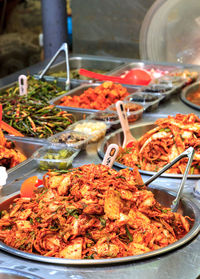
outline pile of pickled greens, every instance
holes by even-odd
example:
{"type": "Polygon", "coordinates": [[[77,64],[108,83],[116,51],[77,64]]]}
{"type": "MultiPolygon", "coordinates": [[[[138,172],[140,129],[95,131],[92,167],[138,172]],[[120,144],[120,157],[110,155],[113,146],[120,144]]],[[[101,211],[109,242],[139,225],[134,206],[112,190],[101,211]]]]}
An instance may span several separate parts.
{"type": "Polygon", "coordinates": [[[56,82],[51,83],[44,81],[38,80],[33,77],[28,76],[28,92],[27,96],[19,96],[19,86],[17,85],[7,89],[1,91],[0,98],[0,102],[3,107],[3,120],[26,136],[37,137],[42,138],[46,138],[56,133],[61,132],[74,122],[73,116],[67,112],[48,104],[49,100],[62,94],[67,92],[58,87],[56,82]]]}

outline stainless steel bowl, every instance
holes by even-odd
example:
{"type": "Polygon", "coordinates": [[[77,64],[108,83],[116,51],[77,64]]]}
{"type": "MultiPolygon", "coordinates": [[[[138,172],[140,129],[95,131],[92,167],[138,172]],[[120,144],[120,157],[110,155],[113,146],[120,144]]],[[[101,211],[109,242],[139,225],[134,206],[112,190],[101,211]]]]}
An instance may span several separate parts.
{"type": "MultiPolygon", "coordinates": [[[[3,251],[14,255],[23,258],[36,261],[56,264],[77,265],[101,265],[127,262],[130,261],[134,261],[146,259],[155,256],[157,256],[175,249],[185,244],[197,235],[200,229],[200,210],[196,204],[191,200],[183,196],[179,205],[178,212],[184,216],[188,216],[195,221],[191,222],[191,230],[182,238],[176,242],[170,245],[160,249],[149,252],[144,254],[126,257],[107,259],[97,259],[99,260],[83,259],[77,260],[51,257],[47,257],[35,254],[33,254],[21,251],[8,246],[2,242],[0,242],[0,247],[3,251]]],[[[175,194],[176,193],[169,192],[162,190],[153,188],[155,189],[148,188],[153,192],[155,196],[156,200],[166,207],[170,207],[175,194]]],[[[7,209],[14,199],[19,196],[19,193],[15,193],[0,204],[0,210],[7,209]]]]}
{"type": "MultiPolygon", "coordinates": [[[[101,141],[98,147],[98,152],[99,156],[103,158],[106,150],[109,145],[109,144],[114,143],[120,145],[118,146],[122,146],[124,137],[123,134],[122,129],[118,129],[118,130],[106,136],[103,141],[101,141]]],[[[156,127],[156,125],[152,122],[147,122],[145,123],[132,125],[130,128],[132,135],[137,139],[138,139],[147,132],[152,129],[156,127]]],[[[163,177],[174,178],[182,178],[183,174],[163,173],[161,176],[163,177]]],[[[149,175],[153,175],[156,173],[154,172],[142,170],[138,169],[141,174],[149,175]]],[[[114,166],[121,168],[126,168],[128,167],[115,161],[114,166]]],[[[200,178],[200,174],[191,174],[187,176],[189,177],[187,178],[200,178]]],[[[128,168],[132,169],[131,167],[128,168]]]]}
{"type": "Polygon", "coordinates": [[[180,96],[182,101],[188,105],[189,106],[195,109],[200,110],[200,105],[198,105],[188,100],[187,98],[189,94],[194,92],[200,89],[200,82],[198,82],[200,81],[196,82],[188,86],[184,89],[182,91],[180,96]]]}

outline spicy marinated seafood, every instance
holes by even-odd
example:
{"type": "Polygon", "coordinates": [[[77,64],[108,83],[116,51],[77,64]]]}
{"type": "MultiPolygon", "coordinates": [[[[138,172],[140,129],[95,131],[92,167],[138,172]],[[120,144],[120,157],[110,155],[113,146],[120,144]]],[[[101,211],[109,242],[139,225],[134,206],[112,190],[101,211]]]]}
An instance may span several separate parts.
{"type": "MultiPolygon", "coordinates": [[[[155,123],[157,127],[151,130],[146,133],[138,140],[137,145],[131,146],[130,145],[121,150],[119,155],[117,161],[127,166],[133,166],[137,165],[140,169],[148,171],[157,171],[177,157],[180,154],[189,147],[191,146],[195,149],[195,153],[191,169],[190,170],[190,174],[200,174],[200,118],[194,114],[183,115],[178,113],[175,117],[169,116],[165,118],[158,119],[155,123]]],[[[168,170],[169,173],[183,174],[188,160],[184,158],[177,163],[168,170]]]]}
{"type": "Polygon", "coordinates": [[[48,172],[43,179],[43,187],[36,190],[32,198],[19,197],[15,199],[8,210],[2,210],[0,217],[0,238],[5,244],[17,249],[46,256],[75,259],[94,259],[122,257],[146,253],[170,245],[188,233],[190,229],[189,217],[184,217],[178,213],[173,213],[170,208],[164,207],[156,201],[152,192],[147,190],[136,167],[132,170],[124,169],[118,172],[105,166],[91,164],[70,170],[64,173],[54,172],[48,172]]]}
{"type": "Polygon", "coordinates": [[[2,166],[6,167],[6,169],[12,168],[13,167],[25,160],[26,160],[26,156],[16,149],[13,142],[9,141],[7,141],[1,129],[0,130],[0,166],[2,166]]]}

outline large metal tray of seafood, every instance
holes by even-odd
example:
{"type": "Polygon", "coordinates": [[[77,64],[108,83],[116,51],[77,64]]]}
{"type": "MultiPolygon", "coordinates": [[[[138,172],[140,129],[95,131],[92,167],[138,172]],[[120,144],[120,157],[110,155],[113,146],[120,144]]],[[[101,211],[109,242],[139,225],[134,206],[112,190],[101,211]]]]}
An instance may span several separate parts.
{"type": "MultiPolygon", "coordinates": [[[[144,260],[155,256],[159,256],[163,254],[178,248],[188,242],[197,235],[200,229],[200,210],[196,204],[191,200],[183,196],[179,205],[178,212],[184,216],[188,216],[194,221],[191,221],[191,228],[189,232],[182,238],[170,245],[160,249],[156,250],[143,254],[125,257],[105,259],[79,259],[81,260],[59,258],[43,256],[22,251],[12,248],[0,241],[0,249],[6,252],[16,256],[30,260],[41,262],[56,264],[77,265],[107,265],[132,261],[144,260]]],[[[154,188],[149,188],[154,194],[159,203],[161,203],[163,206],[170,207],[175,194],[176,193],[169,192],[162,190],[154,188]]],[[[15,193],[0,201],[0,211],[7,209],[14,199],[19,196],[19,192],[15,192],[15,193]]]]}
{"type": "Polygon", "coordinates": [[[182,101],[188,105],[189,106],[195,109],[200,110],[200,82],[198,81],[188,86],[184,89],[182,91],[180,96],[182,101]]]}
{"type": "MultiPolygon", "coordinates": [[[[83,92],[89,88],[95,88],[100,85],[102,84],[100,83],[94,83],[92,84],[85,84],[73,89],[66,93],[56,98],[53,99],[48,103],[52,104],[61,109],[64,110],[78,111],[91,113],[95,112],[99,112],[101,110],[91,109],[87,109],[75,107],[71,107],[59,105],[61,99],[65,96],[80,96],[83,92]]],[[[131,94],[137,91],[139,89],[136,87],[123,86],[127,88],[127,91],[131,94]]]]}
{"type": "MultiPolygon", "coordinates": [[[[73,56],[69,58],[70,78],[70,80],[74,81],[75,80],[80,82],[78,83],[90,82],[90,84],[93,80],[89,78],[82,77],[78,78],[79,76],[79,69],[82,68],[96,72],[107,74],[111,71],[112,71],[125,64],[125,61],[122,59],[107,57],[93,56],[88,55],[86,56],[73,56]]],[[[50,76],[54,78],[63,79],[61,78],[66,79],[66,74],[63,77],[63,75],[64,71],[66,73],[66,63],[64,60],[51,66],[46,74],[46,76],[50,76]],[[59,74],[62,75],[62,76],[59,76],[59,74]]]]}
{"type": "MultiPolygon", "coordinates": [[[[103,158],[106,150],[109,144],[114,143],[120,145],[118,146],[122,146],[124,137],[122,129],[118,129],[118,130],[106,136],[99,144],[98,148],[98,152],[99,156],[103,158]]],[[[137,139],[138,139],[147,132],[152,129],[156,127],[156,125],[152,122],[146,122],[144,123],[136,124],[129,127],[133,136],[137,139]]],[[[163,173],[161,176],[163,177],[174,178],[182,178],[183,174],[163,173]]],[[[147,171],[139,169],[139,173],[146,175],[153,175],[156,173],[151,171],[147,171]]],[[[133,168],[124,165],[115,161],[114,164],[116,167],[123,168],[128,168],[132,169],[133,168]]],[[[190,174],[189,173],[188,178],[196,178],[194,179],[200,178],[200,174],[190,174]]]]}

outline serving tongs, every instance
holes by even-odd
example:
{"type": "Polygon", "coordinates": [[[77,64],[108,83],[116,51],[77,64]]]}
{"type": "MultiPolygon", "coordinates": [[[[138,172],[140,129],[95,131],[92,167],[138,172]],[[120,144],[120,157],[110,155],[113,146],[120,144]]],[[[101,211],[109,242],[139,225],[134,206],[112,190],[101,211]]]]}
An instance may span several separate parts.
{"type": "Polygon", "coordinates": [[[66,71],[66,78],[65,89],[68,90],[70,89],[70,71],[69,64],[68,51],[68,47],[67,43],[63,43],[59,49],[58,49],[56,53],[52,58],[45,68],[41,73],[39,76],[39,79],[42,79],[44,75],[48,70],[49,68],[53,63],[62,51],[64,51],[65,55],[66,71]]]}
{"type": "Polygon", "coordinates": [[[159,171],[145,182],[144,184],[147,186],[158,177],[163,173],[170,168],[176,163],[180,160],[185,157],[188,157],[188,161],[186,166],[185,171],[183,175],[181,183],[178,190],[176,198],[172,201],[171,210],[172,212],[176,212],[178,208],[180,199],[189,171],[193,160],[193,158],[195,151],[193,147],[190,147],[187,149],[179,155],[171,162],[169,163],[165,166],[159,171]]]}

